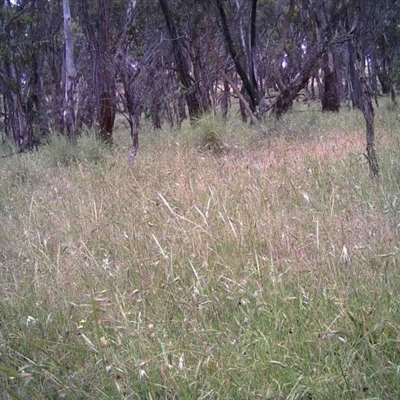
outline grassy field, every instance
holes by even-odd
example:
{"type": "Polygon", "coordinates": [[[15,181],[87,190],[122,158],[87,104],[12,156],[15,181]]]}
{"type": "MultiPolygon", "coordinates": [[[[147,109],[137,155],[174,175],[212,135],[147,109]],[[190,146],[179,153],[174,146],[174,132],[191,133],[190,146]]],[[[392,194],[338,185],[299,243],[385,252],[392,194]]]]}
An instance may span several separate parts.
{"type": "Polygon", "coordinates": [[[400,110],[385,105],[376,110],[377,147],[382,174],[379,181],[371,180],[363,153],[365,146],[364,124],[361,113],[343,110],[339,115],[325,115],[311,110],[291,114],[279,122],[268,122],[260,126],[243,125],[235,119],[224,122],[215,117],[205,117],[195,127],[176,132],[143,132],[141,151],[132,166],[128,163],[129,139],[127,130],[120,123],[114,150],[104,149],[92,136],[84,136],[75,146],[58,137],[38,152],[0,159],[0,399],[290,399],[294,400],[337,399],[396,399],[400,392],[400,240],[400,110]]]}

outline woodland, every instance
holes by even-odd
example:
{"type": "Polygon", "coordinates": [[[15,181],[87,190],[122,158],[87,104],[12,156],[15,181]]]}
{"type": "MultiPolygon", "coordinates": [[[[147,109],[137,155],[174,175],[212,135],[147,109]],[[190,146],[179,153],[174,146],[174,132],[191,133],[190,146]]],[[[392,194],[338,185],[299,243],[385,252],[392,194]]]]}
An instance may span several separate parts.
{"type": "Polygon", "coordinates": [[[390,95],[395,104],[395,87],[399,74],[400,6],[396,0],[157,0],[53,0],[0,0],[0,127],[3,140],[11,140],[18,151],[33,149],[50,135],[62,133],[73,140],[85,129],[95,130],[105,142],[112,143],[115,116],[122,113],[129,123],[133,144],[131,159],[135,158],[139,145],[140,120],[145,116],[157,130],[164,124],[179,127],[187,117],[192,121],[209,112],[219,113],[225,118],[232,105],[239,103],[241,119],[256,124],[268,118],[279,118],[290,110],[295,99],[307,103],[319,101],[322,111],[338,112],[342,105],[360,109],[365,117],[367,129],[367,157],[372,175],[380,173],[375,152],[373,100],[377,106],[379,95],[390,95]]]}
{"type": "Polygon", "coordinates": [[[0,400],[87,399],[155,400],[248,399],[273,400],[391,400],[400,397],[400,116],[397,98],[400,82],[400,3],[392,0],[0,0],[0,400]]]}

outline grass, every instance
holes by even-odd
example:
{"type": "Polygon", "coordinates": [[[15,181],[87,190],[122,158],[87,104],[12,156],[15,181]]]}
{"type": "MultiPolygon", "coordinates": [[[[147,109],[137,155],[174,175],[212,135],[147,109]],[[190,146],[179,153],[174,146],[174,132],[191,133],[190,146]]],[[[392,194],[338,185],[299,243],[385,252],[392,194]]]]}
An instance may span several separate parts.
{"type": "Polygon", "coordinates": [[[133,165],[128,164],[128,133],[122,129],[116,136],[116,149],[105,149],[88,135],[73,146],[58,138],[39,152],[4,158],[0,167],[0,373],[0,399],[394,399],[400,391],[399,368],[400,307],[399,246],[400,181],[398,109],[383,107],[377,110],[377,136],[382,176],[379,182],[371,182],[363,153],[365,146],[363,118],[355,111],[343,111],[338,115],[323,115],[312,110],[288,115],[279,123],[268,121],[262,126],[246,126],[233,119],[225,121],[209,116],[180,132],[150,132],[142,135],[141,151],[133,165]]]}

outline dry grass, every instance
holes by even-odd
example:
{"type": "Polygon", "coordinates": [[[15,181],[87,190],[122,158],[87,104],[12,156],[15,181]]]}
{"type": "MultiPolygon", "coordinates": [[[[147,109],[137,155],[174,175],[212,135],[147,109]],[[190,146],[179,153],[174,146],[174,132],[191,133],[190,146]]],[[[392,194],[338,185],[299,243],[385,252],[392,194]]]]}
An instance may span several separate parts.
{"type": "Polygon", "coordinates": [[[312,112],[290,115],[281,123],[249,127],[232,120],[226,123],[210,117],[182,133],[154,132],[143,135],[141,152],[133,165],[128,165],[124,131],[116,139],[119,150],[109,151],[86,139],[73,149],[57,144],[41,152],[5,160],[1,168],[0,205],[0,292],[1,296],[0,385],[7,389],[9,398],[199,399],[203,398],[318,399],[395,398],[399,390],[398,369],[400,325],[398,296],[399,214],[398,111],[385,108],[378,111],[379,151],[383,174],[380,182],[371,182],[363,155],[362,119],[354,112],[344,112],[337,116],[325,116],[312,112]]]}

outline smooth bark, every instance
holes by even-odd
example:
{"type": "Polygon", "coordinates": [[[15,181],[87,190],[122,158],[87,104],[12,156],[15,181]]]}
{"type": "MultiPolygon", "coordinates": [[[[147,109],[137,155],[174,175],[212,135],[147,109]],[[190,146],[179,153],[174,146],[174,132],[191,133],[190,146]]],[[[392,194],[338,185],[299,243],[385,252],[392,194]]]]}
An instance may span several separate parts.
{"type": "Polygon", "coordinates": [[[64,128],[69,138],[75,138],[76,132],[76,126],[74,102],[74,95],[76,83],[76,73],[73,56],[73,37],[70,4],[69,0],[63,0],[63,14],[65,47],[64,70],[65,75],[64,80],[65,89],[64,92],[64,105],[63,118],[64,128]]]}

